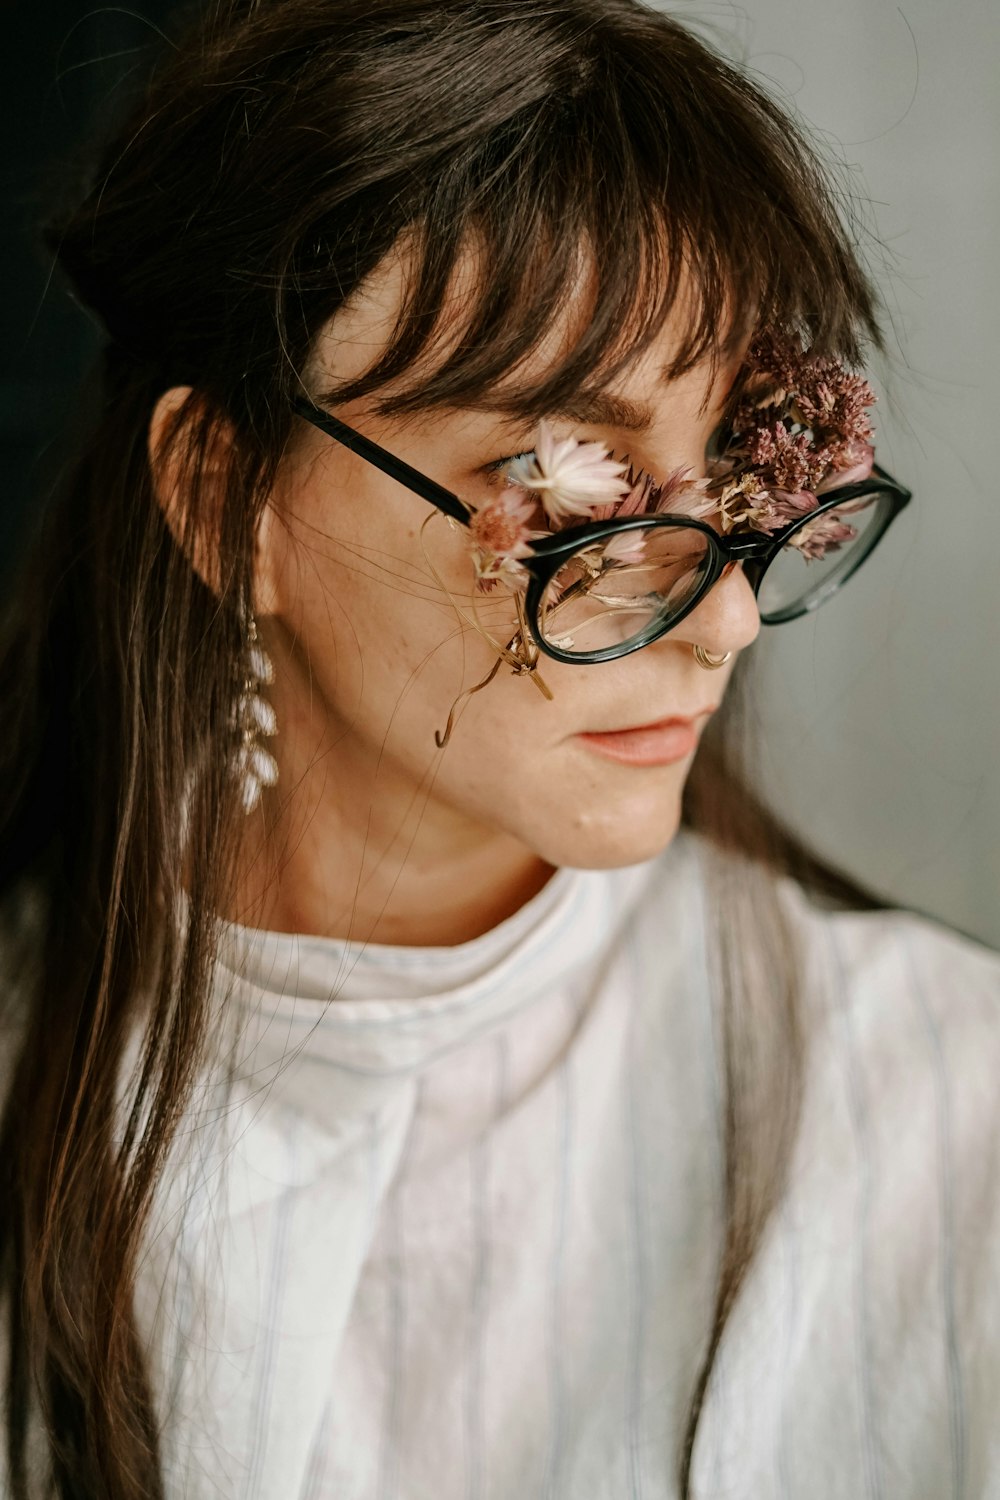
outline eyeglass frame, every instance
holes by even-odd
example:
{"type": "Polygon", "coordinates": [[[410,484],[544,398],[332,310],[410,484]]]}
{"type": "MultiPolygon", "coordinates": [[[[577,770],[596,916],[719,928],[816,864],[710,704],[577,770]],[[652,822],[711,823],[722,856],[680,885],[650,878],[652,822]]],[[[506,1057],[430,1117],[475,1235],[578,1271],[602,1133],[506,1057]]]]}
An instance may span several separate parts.
{"type": "MultiPolygon", "coordinates": [[[[523,611],[532,639],[541,652],[552,659],[576,665],[593,664],[626,656],[669,633],[702,602],[731,563],[741,563],[756,599],[766,571],[794,533],[826,513],[876,490],[887,496],[891,504],[886,519],[856,562],[828,591],[799,607],[760,615],[761,624],[780,625],[815,611],[856,573],[881,541],[890,526],[912,498],[912,493],[876,463],[869,478],[827,491],[817,508],[771,535],[744,533],[724,535],[699,519],[672,514],[638,515],[584,523],[531,542],[532,555],[517,560],[529,576],[523,611]],[[568,557],[582,547],[631,530],[651,530],[663,527],[696,529],[707,537],[711,561],[692,598],[666,623],[654,621],[635,638],[623,644],[580,653],[567,652],[543,639],[539,623],[539,609],[545,589],[568,557]]],[[[451,518],[468,528],[475,510],[448,489],[303,396],[291,400],[292,411],[451,518]]]]}

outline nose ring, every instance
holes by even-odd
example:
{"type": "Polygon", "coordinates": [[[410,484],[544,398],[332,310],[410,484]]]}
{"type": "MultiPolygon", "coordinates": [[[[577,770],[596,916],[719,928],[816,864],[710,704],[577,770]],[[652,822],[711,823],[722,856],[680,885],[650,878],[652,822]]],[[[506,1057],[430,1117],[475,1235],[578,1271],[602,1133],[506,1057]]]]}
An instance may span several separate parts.
{"type": "Polygon", "coordinates": [[[702,646],[699,644],[692,647],[693,654],[697,663],[705,669],[718,669],[725,665],[731,658],[732,652],[728,651],[719,658],[706,652],[702,646]]]}

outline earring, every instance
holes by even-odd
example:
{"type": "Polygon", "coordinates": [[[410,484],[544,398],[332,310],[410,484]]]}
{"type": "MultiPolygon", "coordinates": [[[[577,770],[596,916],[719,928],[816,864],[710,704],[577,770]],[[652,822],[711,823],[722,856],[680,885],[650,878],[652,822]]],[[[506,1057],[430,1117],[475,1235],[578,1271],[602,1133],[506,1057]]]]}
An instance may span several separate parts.
{"type": "Polygon", "coordinates": [[[273,787],[278,779],[278,767],[275,758],[261,742],[261,737],[271,737],[277,732],[277,720],[273,707],[261,694],[261,687],[273,682],[273,668],[270,658],[259,643],[254,615],[250,612],[247,617],[245,658],[241,689],[234,713],[234,720],[238,741],[232,764],[232,771],[239,783],[244,810],[249,814],[260,802],[263,787],[273,787]]]}
{"type": "Polygon", "coordinates": [[[697,663],[705,669],[719,669],[728,662],[733,654],[730,650],[720,657],[714,656],[706,652],[700,644],[692,645],[693,654],[697,663]]]}

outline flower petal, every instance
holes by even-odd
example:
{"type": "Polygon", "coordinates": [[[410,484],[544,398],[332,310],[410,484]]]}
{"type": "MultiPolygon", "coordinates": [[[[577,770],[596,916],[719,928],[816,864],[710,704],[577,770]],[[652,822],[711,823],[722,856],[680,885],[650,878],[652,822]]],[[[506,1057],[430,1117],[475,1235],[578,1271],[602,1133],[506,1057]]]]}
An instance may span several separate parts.
{"type": "Polygon", "coordinates": [[[600,506],[617,503],[629,487],[624,477],[626,466],[610,458],[608,450],[600,443],[569,439],[557,441],[545,420],[540,422],[535,451],[515,459],[508,467],[508,479],[513,484],[537,494],[548,517],[557,524],[567,516],[587,516],[600,506]]]}

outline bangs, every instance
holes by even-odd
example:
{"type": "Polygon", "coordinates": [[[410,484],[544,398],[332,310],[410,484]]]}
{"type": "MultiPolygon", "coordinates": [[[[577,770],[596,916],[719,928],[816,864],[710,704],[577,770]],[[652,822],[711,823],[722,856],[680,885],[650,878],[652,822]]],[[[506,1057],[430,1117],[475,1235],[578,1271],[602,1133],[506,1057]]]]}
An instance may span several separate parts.
{"type": "Polygon", "coordinates": [[[557,408],[570,396],[603,389],[672,322],[679,334],[664,374],[675,378],[703,359],[725,356],[759,326],[794,330],[815,350],[858,364],[865,344],[879,342],[874,293],[846,232],[830,177],[794,123],[746,78],[664,15],[615,7],[561,50],[536,98],[463,140],[401,207],[398,232],[412,240],[406,291],[393,334],[377,363],[362,376],[327,393],[332,401],[372,395],[383,412],[403,412],[437,405],[488,406],[533,418],[557,408]],[[554,349],[539,374],[539,346],[554,349]]]}

